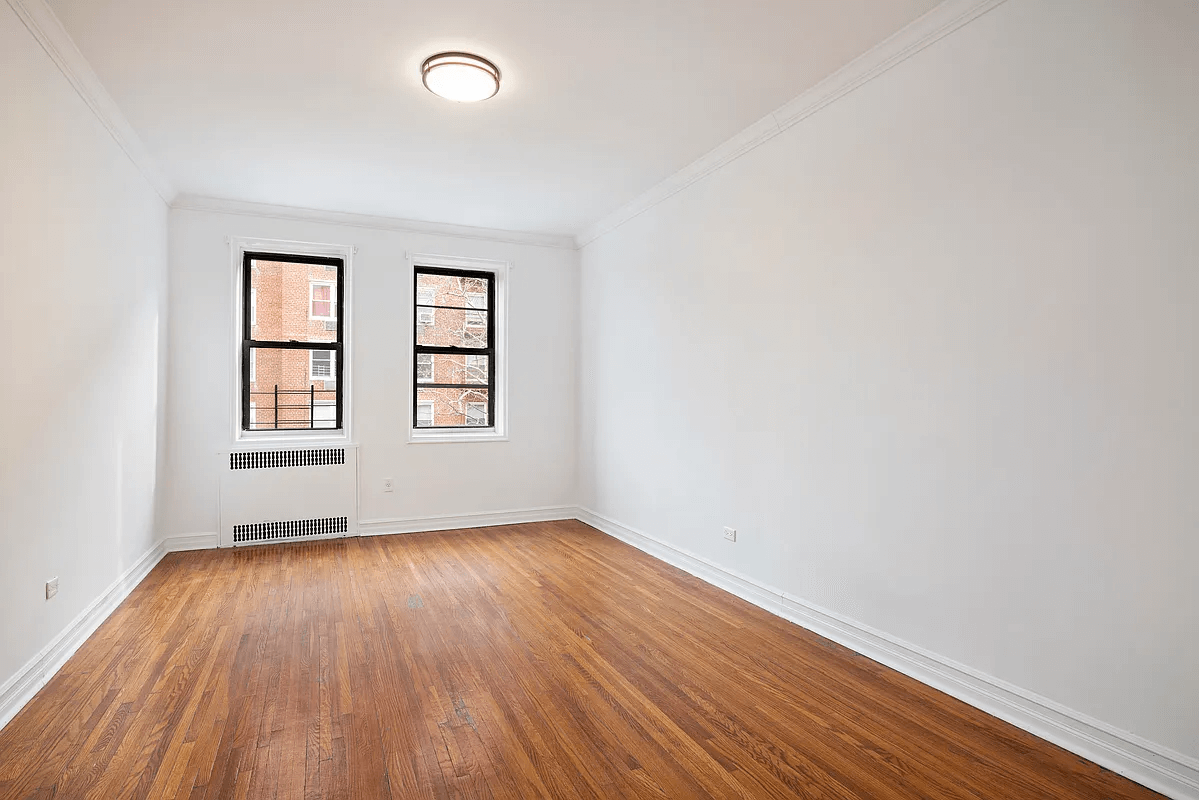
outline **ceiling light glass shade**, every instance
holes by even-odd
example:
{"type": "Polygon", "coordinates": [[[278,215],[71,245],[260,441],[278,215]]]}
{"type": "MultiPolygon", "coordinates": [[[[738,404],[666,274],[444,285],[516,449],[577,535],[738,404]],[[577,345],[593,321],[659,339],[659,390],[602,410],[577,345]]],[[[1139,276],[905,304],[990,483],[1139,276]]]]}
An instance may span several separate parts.
{"type": "Polygon", "coordinates": [[[454,102],[476,102],[490,98],[498,92],[500,81],[500,71],[495,65],[483,58],[466,53],[448,52],[429,57],[422,65],[422,77],[424,85],[434,94],[454,102]]]}

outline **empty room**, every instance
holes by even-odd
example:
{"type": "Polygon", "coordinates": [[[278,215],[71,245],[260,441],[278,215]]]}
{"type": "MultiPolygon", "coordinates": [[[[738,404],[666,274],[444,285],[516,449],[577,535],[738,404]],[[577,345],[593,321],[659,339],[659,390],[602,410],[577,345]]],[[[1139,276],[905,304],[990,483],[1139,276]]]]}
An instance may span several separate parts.
{"type": "Polygon", "coordinates": [[[0,394],[0,800],[481,798],[1199,800],[1199,3],[1194,0],[443,0],[0,0],[0,321],[8,389],[0,394]]]}

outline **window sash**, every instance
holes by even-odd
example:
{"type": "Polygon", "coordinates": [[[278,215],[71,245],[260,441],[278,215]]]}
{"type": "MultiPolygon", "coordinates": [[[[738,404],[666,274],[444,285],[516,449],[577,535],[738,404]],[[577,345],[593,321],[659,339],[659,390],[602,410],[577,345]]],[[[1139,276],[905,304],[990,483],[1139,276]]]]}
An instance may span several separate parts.
{"type": "MultiPolygon", "coordinates": [[[[496,277],[493,272],[416,265],[414,272],[414,297],[412,391],[412,427],[423,430],[486,429],[495,427],[495,408],[496,322],[495,311],[496,277]],[[468,311],[466,317],[476,314],[485,321],[487,332],[487,346],[479,347],[422,345],[418,343],[420,338],[421,311],[430,310],[420,308],[422,295],[428,298],[428,292],[419,287],[420,275],[430,275],[482,280],[486,287],[486,293],[471,293],[467,295],[468,308],[475,304],[470,295],[478,295],[478,299],[485,299],[485,308],[468,311]],[[464,407],[464,425],[418,425],[418,391],[438,388],[487,390],[486,425],[471,424],[464,407]],[[421,354],[442,354],[476,356],[487,356],[487,383],[462,384],[440,383],[420,380],[418,360],[421,354]]],[[[467,320],[463,327],[481,328],[484,324],[473,324],[467,320]]]]}

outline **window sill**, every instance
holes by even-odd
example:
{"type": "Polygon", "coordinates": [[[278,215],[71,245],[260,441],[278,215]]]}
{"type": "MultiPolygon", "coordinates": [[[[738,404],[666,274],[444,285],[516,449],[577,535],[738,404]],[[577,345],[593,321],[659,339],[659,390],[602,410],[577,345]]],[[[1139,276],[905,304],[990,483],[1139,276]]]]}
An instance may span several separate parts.
{"type": "Polygon", "coordinates": [[[308,431],[298,430],[283,430],[275,431],[270,429],[251,432],[244,432],[235,439],[234,446],[250,447],[267,444],[295,445],[300,444],[349,444],[349,438],[344,430],[336,429],[319,429],[308,431]]]}
{"type": "Polygon", "coordinates": [[[485,442],[508,441],[508,436],[504,433],[497,432],[493,427],[479,430],[423,430],[409,429],[408,444],[442,442],[485,442]]]}

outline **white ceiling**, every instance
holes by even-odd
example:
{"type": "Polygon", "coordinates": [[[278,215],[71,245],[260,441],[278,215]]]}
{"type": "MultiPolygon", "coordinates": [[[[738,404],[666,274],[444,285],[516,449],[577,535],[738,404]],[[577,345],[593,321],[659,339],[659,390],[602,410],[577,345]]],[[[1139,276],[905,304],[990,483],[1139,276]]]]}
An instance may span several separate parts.
{"type": "Polygon", "coordinates": [[[182,193],[515,230],[573,234],[631,199],[863,53],[937,4],[933,0],[391,0],[49,0],[51,6],[157,162],[182,193]],[[500,94],[484,103],[456,106],[432,95],[420,84],[419,65],[430,54],[449,49],[474,51],[498,63],[504,78],[500,94]]]}

